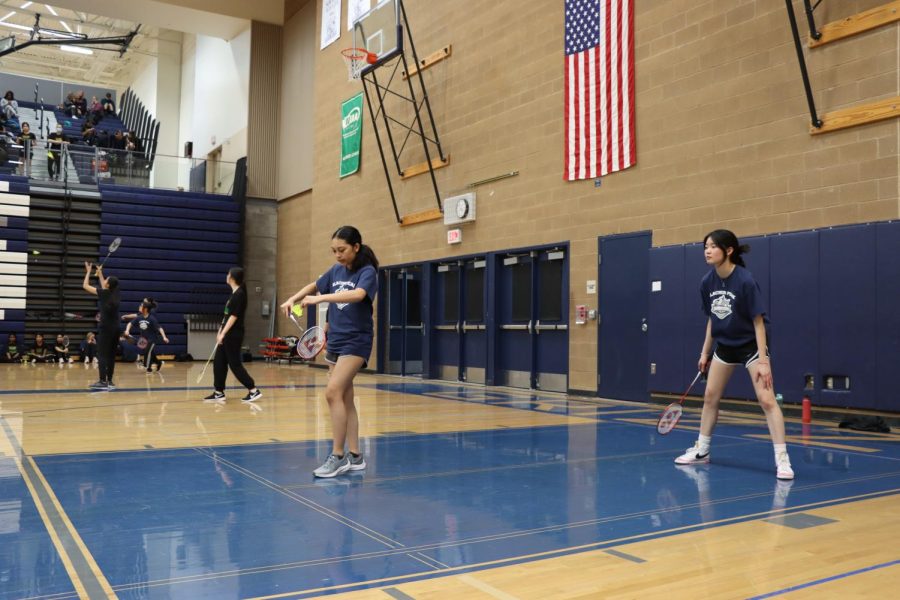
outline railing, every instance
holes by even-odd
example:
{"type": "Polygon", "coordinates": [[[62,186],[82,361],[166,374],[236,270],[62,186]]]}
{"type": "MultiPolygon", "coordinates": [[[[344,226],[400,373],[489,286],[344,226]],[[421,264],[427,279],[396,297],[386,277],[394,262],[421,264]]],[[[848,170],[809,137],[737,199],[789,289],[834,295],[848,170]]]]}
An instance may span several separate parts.
{"type": "Polygon", "coordinates": [[[8,139],[5,144],[7,159],[0,167],[12,170],[33,180],[64,186],[76,183],[90,185],[118,185],[143,188],[201,192],[229,195],[233,192],[236,164],[228,161],[215,161],[156,154],[151,162],[143,151],[112,149],[39,138],[33,141],[27,138],[20,144],[8,139]],[[51,157],[50,152],[58,155],[58,159],[51,157]],[[54,177],[51,177],[51,162],[53,167],[54,177]],[[70,176],[73,166],[75,178],[70,176]]]}

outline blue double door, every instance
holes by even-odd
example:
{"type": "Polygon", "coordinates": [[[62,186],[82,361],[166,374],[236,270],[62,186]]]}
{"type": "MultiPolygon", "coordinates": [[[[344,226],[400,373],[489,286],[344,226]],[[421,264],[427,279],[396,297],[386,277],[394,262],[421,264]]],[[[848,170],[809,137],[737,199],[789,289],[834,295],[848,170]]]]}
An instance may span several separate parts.
{"type": "Polygon", "coordinates": [[[382,270],[382,293],[379,310],[380,362],[382,373],[402,375],[421,375],[426,378],[566,392],[568,384],[568,246],[556,246],[461,257],[403,267],[389,267],[382,270]]]}
{"type": "Polygon", "coordinates": [[[478,256],[431,264],[431,293],[433,310],[429,349],[432,377],[443,380],[487,383],[488,332],[487,327],[487,284],[488,262],[485,256],[478,256]]]}

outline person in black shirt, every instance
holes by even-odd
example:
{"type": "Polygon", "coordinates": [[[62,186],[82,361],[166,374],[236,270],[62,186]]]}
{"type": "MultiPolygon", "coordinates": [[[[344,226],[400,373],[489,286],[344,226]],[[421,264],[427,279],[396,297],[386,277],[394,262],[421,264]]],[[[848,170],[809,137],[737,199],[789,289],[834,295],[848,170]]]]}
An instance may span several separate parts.
{"type": "Polygon", "coordinates": [[[241,349],[244,333],[244,323],[247,304],[247,295],[244,283],[244,269],[239,267],[234,267],[229,270],[226,280],[233,292],[225,307],[223,320],[217,336],[217,348],[214,359],[214,392],[205,398],[204,402],[225,403],[225,384],[229,368],[242,385],[248,389],[248,393],[241,401],[252,402],[259,399],[262,395],[256,387],[253,379],[242,364],[241,349]]]}
{"type": "Polygon", "coordinates": [[[32,363],[42,363],[53,362],[55,359],[55,355],[51,353],[49,347],[44,342],[44,335],[38,332],[35,336],[34,346],[29,351],[26,356],[26,361],[30,361],[32,363]]]}
{"type": "Polygon", "coordinates": [[[63,129],[62,125],[57,125],[56,131],[52,133],[48,136],[47,147],[47,165],[48,173],[51,179],[57,179],[61,173],[61,166],[62,144],[67,143],[63,134],[63,129]]]}
{"type": "Polygon", "coordinates": [[[23,146],[22,155],[23,159],[27,159],[27,163],[30,164],[30,162],[33,157],[34,148],[36,144],[36,135],[31,131],[29,122],[23,122],[20,135],[17,137],[16,141],[18,144],[23,146]]]}
{"type": "Polygon", "coordinates": [[[15,333],[9,333],[6,349],[2,357],[0,357],[0,362],[13,363],[21,361],[22,358],[21,353],[21,349],[18,345],[17,337],[15,333]]]}
{"type": "Polygon", "coordinates": [[[104,113],[110,115],[115,115],[116,110],[114,101],[112,98],[112,94],[108,92],[102,100],[100,101],[103,109],[104,113]]]}
{"type": "Polygon", "coordinates": [[[113,378],[115,366],[115,356],[119,338],[119,319],[118,312],[120,301],[119,280],[114,276],[104,277],[101,267],[97,267],[97,277],[100,284],[100,289],[90,285],[90,279],[93,268],[93,264],[89,262],[84,262],[86,272],[83,283],[83,289],[89,293],[98,296],[99,315],[97,351],[99,367],[99,381],[89,387],[97,391],[107,391],[114,390],[113,378]]]}

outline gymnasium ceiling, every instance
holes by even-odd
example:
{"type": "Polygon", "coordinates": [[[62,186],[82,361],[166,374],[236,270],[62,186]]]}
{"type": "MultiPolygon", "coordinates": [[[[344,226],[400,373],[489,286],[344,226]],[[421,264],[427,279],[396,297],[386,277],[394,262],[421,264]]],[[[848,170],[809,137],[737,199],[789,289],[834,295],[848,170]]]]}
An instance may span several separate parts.
{"type": "Polygon", "coordinates": [[[92,55],[75,54],[61,50],[58,45],[36,46],[0,58],[0,70],[20,74],[116,88],[133,77],[149,58],[156,55],[161,36],[171,31],[205,35],[230,40],[246,29],[251,20],[280,24],[284,22],[285,11],[299,0],[145,0],[57,0],[51,3],[31,2],[24,0],[0,0],[0,38],[15,34],[17,45],[27,41],[38,13],[43,28],[87,34],[90,38],[126,35],[140,23],[141,29],[123,58],[113,46],[94,46],[92,55]]]}

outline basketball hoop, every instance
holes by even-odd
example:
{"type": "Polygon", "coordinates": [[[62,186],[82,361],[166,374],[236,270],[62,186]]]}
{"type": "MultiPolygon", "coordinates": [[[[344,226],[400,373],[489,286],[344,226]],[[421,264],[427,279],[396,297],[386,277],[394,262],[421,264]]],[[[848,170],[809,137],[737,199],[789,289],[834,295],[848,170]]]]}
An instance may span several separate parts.
{"type": "Polygon", "coordinates": [[[377,55],[362,48],[347,48],[340,51],[348,68],[349,79],[358,80],[364,67],[368,64],[374,64],[377,60],[377,55]]]}

